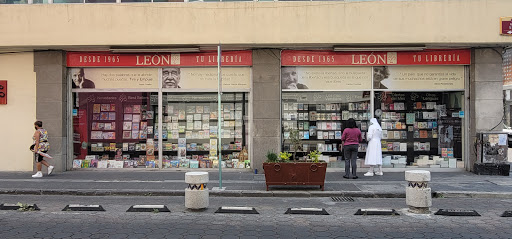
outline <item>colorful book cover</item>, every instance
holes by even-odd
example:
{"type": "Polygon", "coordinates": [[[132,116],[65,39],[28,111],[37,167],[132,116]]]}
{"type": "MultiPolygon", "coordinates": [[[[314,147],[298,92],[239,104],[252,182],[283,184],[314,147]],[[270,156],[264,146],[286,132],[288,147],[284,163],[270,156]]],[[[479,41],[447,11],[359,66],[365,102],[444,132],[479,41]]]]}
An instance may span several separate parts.
{"type": "Polygon", "coordinates": [[[101,111],[110,111],[110,104],[101,104],[101,111]]]}
{"type": "Polygon", "coordinates": [[[127,121],[123,122],[123,130],[132,130],[132,122],[130,121],[127,121]]]}
{"type": "Polygon", "coordinates": [[[81,168],[82,166],[82,160],[73,160],[73,168],[81,168]]]}
{"type": "Polygon", "coordinates": [[[199,168],[199,161],[197,160],[191,160],[189,161],[190,167],[191,168],[199,168]]]}
{"type": "Polygon", "coordinates": [[[106,160],[100,160],[102,161],[98,161],[97,166],[97,168],[107,168],[108,166],[108,161],[106,160]]]}
{"type": "Polygon", "coordinates": [[[123,139],[131,139],[131,131],[123,131],[123,139]]]}
{"type": "Polygon", "coordinates": [[[103,132],[101,131],[91,131],[91,139],[103,139],[103,132]]]}
{"type": "Polygon", "coordinates": [[[140,114],[141,112],[141,105],[133,105],[133,113],[135,113],[140,114]]]}
{"type": "Polygon", "coordinates": [[[335,131],[335,139],[341,139],[342,135],[341,131],[335,131]]]}
{"type": "Polygon", "coordinates": [[[219,117],[217,115],[219,114],[215,111],[211,111],[213,112],[210,112],[210,119],[216,119],[219,117]]]}
{"type": "Polygon", "coordinates": [[[132,138],[133,139],[138,139],[139,137],[139,131],[132,131],[132,136],[131,134],[132,138]]]}
{"type": "Polygon", "coordinates": [[[441,157],[445,158],[448,157],[448,148],[441,148],[441,157]]]}
{"type": "Polygon", "coordinates": [[[124,120],[127,121],[132,121],[132,114],[124,114],[124,120]]]}
{"type": "Polygon", "coordinates": [[[132,113],[133,111],[132,106],[130,105],[128,105],[124,107],[124,113],[132,113]]]}
{"type": "Polygon", "coordinates": [[[394,133],[394,139],[400,139],[401,138],[401,134],[400,131],[393,131],[394,133]]]}
{"type": "Polygon", "coordinates": [[[194,111],[196,110],[195,106],[187,106],[186,109],[187,111],[185,112],[189,114],[192,113],[192,114],[197,112],[194,111]]]}
{"type": "Polygon", "coordinates": [[[202,128],[202,122],[200,121],[194,121],[193,129],[196,130],[201,130],[202,128]]]}
{"type": "Polygon", "coordinates": [[[156,164],[155,165],[155,161],[146,161],[146,168],[155,168],[156,164]]]}
{"type": "Polygon", "coordinates": [[[132,122],[132,126],[131,130],[134,131],[138,131],[140,129],[139,125],[140,124],[136,122],[132,122]]]}
{"type": "Polygon", "coordinates": [[[99,104],[94,104],[93,107],[93,113],[100,113],[101,111],[101,105],[99,104]]]}
{"type": "Polygon", "coordinates": [[[116,120],[116,113],[114,112],[109,112],[108,115],[108,120],[116,120]]]}
{"type": "Polygon", "coordinates": [[[188,159],[182,159],[181,158],[179,167],[182,168],[189,168],[189,164],[190,160],[188,159]]]}
{"type": "Polygon", "coordinates": [[[178,111],[178,119],[181,120],[185,120],[186,114],[185,115],[185,110],[181,109],[178,111]]]}
{"type": "Polygon", "coordinates": [[[454,157],[454,153],[453,148],[447,148],[447,157],[452,158],[454,157]]]}
{"type": "Polygon", "coordinates": [[[414,124],[414,122],[416,119],[416,115],[413,113],[408,113],[406,114],[405,115],[405,120],[406,122],[404,123],[409,124],[414,124]]]}
{"type": "Polygon", "coordinates": [[[148,119],[154,119],[154,111],[147,111],[146,114],[146,119],[150,120],[148,119]]]}
{"type": "Polygon", "coordinates": [[[139,132],[139,139],[147,139],[147,131],[142,130],[140,131],[139,132]]]}
{"type": "Polygon", "coordinates": [[[81,168],[89,168],[91,160],[89,160],[85,159],[87,160],[82,160],[82,163],[81,168]]]}
{"type": "Polygon", "coordinates": [[[132,121],[135,122],[140,122],[141,120],[141,115],[139,114],[133,114],[132,117],[132,121]]]}
{"type": "Polygon", "coordinates": [[[100,115],[100,120],[108,120],[109,118],[109,112],[101,112],[100,115]]]}
{"type": "Polygon", "coordinates": [[[180,161],[178,160],[172,160],[170,161],[171,167],[172,168],[179,168],[179,165],[180,161]]]}

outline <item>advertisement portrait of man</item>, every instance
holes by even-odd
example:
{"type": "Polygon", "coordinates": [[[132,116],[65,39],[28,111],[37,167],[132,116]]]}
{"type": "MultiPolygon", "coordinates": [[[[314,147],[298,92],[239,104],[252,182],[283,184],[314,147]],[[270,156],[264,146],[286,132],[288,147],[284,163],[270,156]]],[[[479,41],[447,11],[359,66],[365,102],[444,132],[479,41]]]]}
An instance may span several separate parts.
{"type": "Polygon", "coordinates": [[[382,81],[386,79],[391,75],[387,66],[376,66],[374,67],[373,68],[373,77],[374,89],[387,89],[389,88],[382,84],[382,81]]]}
{"type": "Polygon", "coordinates": [[[71,78],[72,82],[72,88],[95,88],[95,86],[94,82],[90,80],[85,78],[84,68],[72,68],[71,70],[70,68],[69,77],[71,78]]]}
{"type": "Polygon", "coordinates": [[[298,76],[296,67],[282,67],[281,72],[281,83],[282,89],[308,89],[308,87],[304,84],[299,83],[299,78],[298,76]]]}
{"type": "Polygon", "coordinates": [[[163,68],[162,71],[162,88],[181,88],[179,85],[181,76],[180,73],[180,69],[175,67],[172,67],[168,68],[163,68]]]}

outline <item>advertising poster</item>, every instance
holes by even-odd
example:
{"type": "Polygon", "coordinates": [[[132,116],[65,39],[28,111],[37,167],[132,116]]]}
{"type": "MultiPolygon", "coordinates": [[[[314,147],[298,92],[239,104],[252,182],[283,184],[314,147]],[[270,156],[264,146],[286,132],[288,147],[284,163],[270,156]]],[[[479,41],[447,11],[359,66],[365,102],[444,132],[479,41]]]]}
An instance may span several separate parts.
{"type": "Polygon", "coordinates": [[[349,66],[343,67],[311,67],[289,66],[281,67],[281,88],[284,90],[350,90],[371,89],[371,67],[353,67],[349,66]]]}
{"type": "Polygon", "coordinates": [[[68,82],[72,82],[72,89],[111,89],[134,88],[139,89],[158,88],[158,68],[68,68],[68,82]]]}
{"type": "Polygon", "coordinates": [[[433,90],[447,90],[464,89],[464,66],[375,66],[373,69],[373,85],[374,89],[408,90],[428,89],[433,90]]]}
{"type": "MultiPolygon", "coordinates": [[[[189,68],[167,67],[165,68],[161,68],[162,84],[162,88],[167,89],[177,88],[184,89],[218,89],[218,71],[216,67],[195,67],[189,68]]],[[[222,85],[223,89],[250,89],[251,69],[250,67],[222,67],[222,85]]]]}

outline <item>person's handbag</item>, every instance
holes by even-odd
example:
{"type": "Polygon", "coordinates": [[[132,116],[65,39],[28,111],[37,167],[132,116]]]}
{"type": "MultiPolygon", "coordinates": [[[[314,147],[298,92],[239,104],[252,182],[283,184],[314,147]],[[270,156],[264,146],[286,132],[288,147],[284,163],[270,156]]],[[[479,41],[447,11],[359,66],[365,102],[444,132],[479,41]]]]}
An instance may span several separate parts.
{"type": "MultiPolygon", "coordinates": [[[[52,156],[46,153],[42,152],[38,152],[38,154],[44,157],[51,159],[53,158],[52,156]]],[[[35,144],[32,144],[29,149],[30,149],[30,151],[34,152],[35,144]]]]}

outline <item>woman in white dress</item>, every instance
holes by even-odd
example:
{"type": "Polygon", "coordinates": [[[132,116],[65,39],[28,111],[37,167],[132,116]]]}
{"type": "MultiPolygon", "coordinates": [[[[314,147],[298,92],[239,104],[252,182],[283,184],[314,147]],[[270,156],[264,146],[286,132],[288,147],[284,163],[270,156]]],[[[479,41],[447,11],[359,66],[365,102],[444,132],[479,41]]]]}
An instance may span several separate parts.
{"type": "Polygon", "coordinates": [[[370,166],[369,171],[363,176],[374,176],[374,166],[378,165],[379,171],[375,173],[377,175],[383,175],[382,170],[382,152],[381,143],[382,133],[382,129],[378,122],[376,118],[372,118],[370,121],[370,126],[367,133],[368,146],[367,148],[365,160],[365,164],[370,166]]]}

